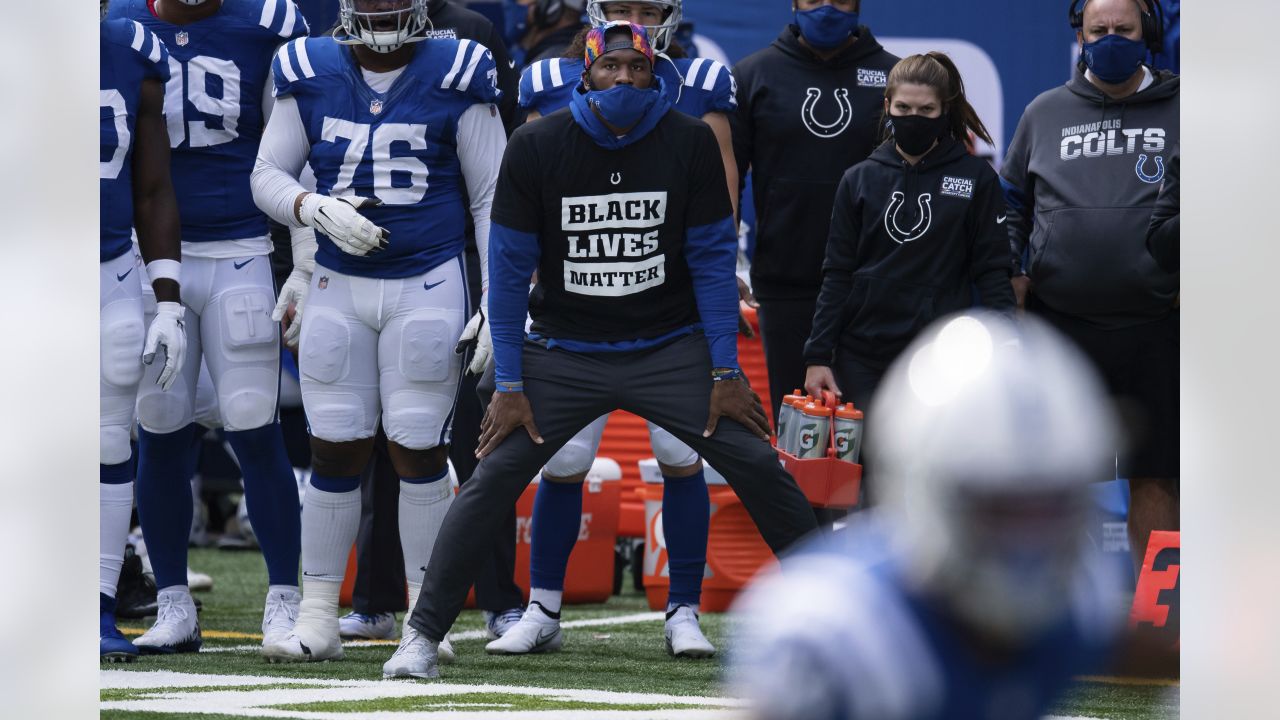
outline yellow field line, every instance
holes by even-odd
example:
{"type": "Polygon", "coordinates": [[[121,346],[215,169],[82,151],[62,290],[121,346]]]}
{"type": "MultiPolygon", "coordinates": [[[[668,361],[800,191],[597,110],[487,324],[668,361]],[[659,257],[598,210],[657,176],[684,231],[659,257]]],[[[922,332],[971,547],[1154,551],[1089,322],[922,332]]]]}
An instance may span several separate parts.
{"type": "Polygon", "coordinates": [[[1092,676],[1077,676],[1076,680],[1082,682],[1091,682],[1130,686],[1145,686],[1180,687],[1180,680],[1176,679],[1143,678],[1135,677],[1092,676]]]}
{"type": "MultiPolygon", "coordinates": [[[[263,636],[258,633],[249,633],[233,631],[202,630],[201,634],[203,638],[222,639],[233,639],[262,640],[263,636]]],[[[125,635],[132,636],[138,636],[143,634],[146,630],[131,628],[121,628],[121,632],[125,635]]]]}

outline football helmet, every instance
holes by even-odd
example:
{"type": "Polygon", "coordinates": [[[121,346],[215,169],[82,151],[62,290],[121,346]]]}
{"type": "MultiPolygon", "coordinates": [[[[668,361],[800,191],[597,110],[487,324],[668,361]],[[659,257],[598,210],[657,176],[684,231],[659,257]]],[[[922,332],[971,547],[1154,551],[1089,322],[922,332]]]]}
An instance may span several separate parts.
{"type": "Polygon", "coordinates": [[[1118,425],[1099,380],[1082,355],[1069,342],[1042,322],[1028,316],[1017,322],[994,313],[974,312],[943,319],[924,332],[892,365],[867,414],[869,448],[876,460],[878,484],[885,489],[894,548],[911,582],[929,596],[943,599],[953,614],[975,630],[1013,645],[1062,618],[1072,595],[1070,589],[1084,571],[1085,533],[1091,506],[1090,483],[1114,478],[1118,425]]]}
{"type": "Polygon", "coordinates": [[[339,27],[334,30],[333,37],[338,43],[349,45],[362,44],[379,53],[387,53],[397,50],[406,43],[421,41],[425,39],[423,31],[431,25],[428,15],[428,0],[339,0],[339,27]],[[391,7],[391,10],[359,11],[355,8],[358,3],[368,7],[391,7]]]}
{"type": "Polygon", "coordinates": [[[587,13],[592,26],[601,26],[609,22],[605,6],[611,3],[622,2],[641,3],[661,7],[663,11],[663,22],[655,26],[645,26],[655,52],[660,53],[666,52],[682,18],[682,0],[589,0],[587,4],[587,13]]]}

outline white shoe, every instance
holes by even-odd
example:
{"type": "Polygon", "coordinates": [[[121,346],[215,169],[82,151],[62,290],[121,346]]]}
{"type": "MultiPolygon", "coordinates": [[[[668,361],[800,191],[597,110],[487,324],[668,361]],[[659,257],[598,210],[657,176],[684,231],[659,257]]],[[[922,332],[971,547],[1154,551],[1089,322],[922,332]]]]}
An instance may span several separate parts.
{"type": "Polygon", "coordinates": [[[189,566],[187,569],[187,583],[190,591],[203,592],[212,590],[213,586],[213,581],[210,575],[192,570],[189,566]]]}
{"type": "Polygon", "coordinates": [[[437,650],[437,655],[439,664],[447,665],[455,662],[456,658],[456,654],[447,636],[439,643],[437,650]]]}
{"type": "Polygon", "coordinates": [[[539,603],[531,602],[519,621],[507,630],[502,637],[487,644],[485,649],[487,653],[502,655],[536,653],[558,651],[563,643],[560,621],[547,615],[539,603]]]}
{"type": "Polygon", "coordinates": [[[396,651],[383,667],[383,679],[406,677],[424,679],[439,678],[439,666],[438,645],[430,641],[416,629],[406,625],[403,631],[401,641],[396,651]]]}
{"type": "Polygon", "coordinates": [[[292,632],[297,621],[301,599],[301,594],[296,590],[291,589],[267,593],[262,624],[263,640],[263,647],[285,641],[292,632]]]}
{"type": "Polygon", "coordinates": [[[514,607],[498,613],[487,611],[481,611],[486,623],[486,632],[490,640],[495,640],[501,637],[520,620],[525,610],[520,607],[514,607]]]}
{"type": "Polygon", "coordinates": [[[133,642],[142,654],[165,654],[197,652],[203,644],[195,606],[190,593],[184,590],[164,590],[157,594],[157,619],[150,629],[133,642]]]}
{"type": "Polygon", "coordinates": [[[344,639],[390,639],[395,636],[396,622],[394,613],[380,613],[371,615],[357,612],[352,612],[339,618],[339,634],[344,639]]]}
{"type": "Polygon", "coordinates": [[[694,609],[688,605],[681,604],[667,614],[664,633],[668,653],[676,657],[699,658],[711,658],[717,650],[706,638],[700,629],[698,615],[694,609]]]}
{"type": "MultiPolygon", "coordinates": [[[[264,643],[262,655],[271,662],[315,662],[329,660],[339,660],[343,658],[343,650],[339,636],[337,619],[334,615],[325,613],[333,611],[326,607],[305,609],[300,606],[299,615],[291,633],[283,640],[269,645],[264,643]]],[[[307,604],[304,598],[302,605],[307,604]]]]}

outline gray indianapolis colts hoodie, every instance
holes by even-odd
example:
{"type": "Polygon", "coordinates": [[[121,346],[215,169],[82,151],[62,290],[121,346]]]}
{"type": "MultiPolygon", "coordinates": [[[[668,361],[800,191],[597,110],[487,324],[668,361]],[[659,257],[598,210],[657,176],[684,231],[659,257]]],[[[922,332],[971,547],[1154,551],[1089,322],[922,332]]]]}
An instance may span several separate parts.
{"type": "Polygon", "coordinates": [[[1027,108],[1019,124],[1002,169],[1009,206],[1009,232],[1016,272],[1022,267],[1031,278],[1033,295],[1053,309],[1105,328],[1129,327],[1161,318],[1174,308],[1179,285],[1178,274],[1162,271],[1146,247],[1146,236],[1154,205],[1171,159],[1179,152],[1179,77],[1160,71],[1147,88],[1124,99],[1112,100],[1077,72],[1067,84],[1041,94],[1027,108]]]}

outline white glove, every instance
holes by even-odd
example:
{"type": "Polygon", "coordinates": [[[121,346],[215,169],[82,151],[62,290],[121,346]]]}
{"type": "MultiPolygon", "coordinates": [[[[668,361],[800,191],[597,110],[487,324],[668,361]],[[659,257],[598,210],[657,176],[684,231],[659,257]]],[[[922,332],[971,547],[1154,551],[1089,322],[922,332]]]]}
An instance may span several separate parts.
{"type": "Polygon", "coordinates": [[[299,339],[304,305],[306,300],[315,266],[316,241],[313,231],[309,228],[292,228],[291,232],[292,250],[294,268],[281,289],[277,303],[271,315],[274,322],[283,321],[290,304],[294,305],[295,314],[283,337],[285,344],[289,347],[297,348],[299,339]]]}
{"type": "Polygon", "coordinates": [[[155,317],[148,328],[142,358],[143,362],[148,365],[152,364],[160,347],[164,348],[165,355],[164,366],[157,380],[163,391],[167,391],[173,384],[182,365],[186,349],[186,337],[182,321],[186,309],[178,302],[158,302],[155,317]]]}
{"type": "Polygon", "coordinates": [[[487,308],[487,295],[482,301],[479,309],[466,325],[455,349],[455,353],[463,355],[469,346],[475,345],[475,349],[470,363],[467,368],[467,373],[475,375],[483,374],[493,353],[491,336],[485,308],[487,308]]]}
{"type": "Polygon", "coordinates": [[[361,256],[386,247],[389,233],[360,214],[358,210],[365,207],[376,207],[382,203],[377,199],[356,197],[333,198],[315,193],[309,193],[304,197],[300,209],[299,216],[303,223],[324,233],[343,251],[351,255],[361,256]]]}

